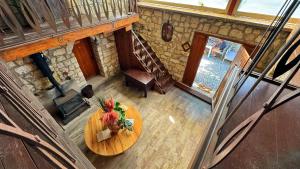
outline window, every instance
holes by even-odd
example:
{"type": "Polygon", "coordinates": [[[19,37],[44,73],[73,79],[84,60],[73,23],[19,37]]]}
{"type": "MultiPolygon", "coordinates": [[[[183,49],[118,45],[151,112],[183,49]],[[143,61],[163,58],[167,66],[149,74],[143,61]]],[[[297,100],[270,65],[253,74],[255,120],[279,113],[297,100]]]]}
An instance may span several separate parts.
{"type": "Polygon", "coordinates": [[[286,0],[241,0],[240,4],[238,8],[238,12],[255,13],[259,14],[272,15],[277,15],[277,14],[283,5],[285,1],[286,0]]]}
{"type": "Polygon", "coordinates": [[[226,9],[227,5],[229,1],[230,0],[203,0],[203,4],[206,8],[207,7],[222,9],[226,9]]]}
{"type": "Polygon", "coordinates": [[[213,8],[222,9],[226,9],[227,5],[229,1],[230,0],[156,0],[162,2],[166,2],[180,4],[191,5],[196,6],[200,6],[213,8]]]}
{"type": "Polygon", "coordinates": [[[299,20],[300,16],[300,6],[298,6],[298,7],[292,16],[292,18],[298,18],[299,20]]]}
{"type": "MultiPolygon", "coordinates": [[[[277,15],[279,11],[286,1],[287,0],[229,0],[141,0],[141,1],[158,3],[159,4],[166,4],[172,6],[178,6],[188,8],[203,10],[224,14],[242,16],[248,16],[253,18],[272,19],[277,15]],[[230,7],[228,6],[233,5],[230,7]]],[[[299,7],[292,16],[290,22],[299,22],[300,18],[300,7],[299,7]]]]}
{"type": "Polygon", "coordinates": [[[167,2],[179,4],[192,5],[198,6],[201,6],[201,4],[199,0],[186,0],[184,1],[180,0],[158,0],[156,1],[167,2]]]}

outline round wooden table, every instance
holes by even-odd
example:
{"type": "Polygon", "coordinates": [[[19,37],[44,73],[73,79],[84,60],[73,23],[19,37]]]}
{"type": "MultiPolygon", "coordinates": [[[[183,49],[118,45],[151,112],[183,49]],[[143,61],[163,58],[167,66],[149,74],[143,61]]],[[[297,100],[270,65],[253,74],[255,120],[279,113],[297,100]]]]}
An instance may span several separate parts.
{"type": "Polygon", "coordinates": [[[128,149],[133,145],[135,144],[137,140],[141,133],[142,127],[142,120],[140,112],[137,111],[134,107],[130,106],[128,106],[128,108],[126,112],[126,118],[133,119],[134,119],[134,123],[133,130],[132,132],[125,132],[127,131],[121,129],[117,134],[106,140],[99,142],[97,142],[96,133],[97,133],[102,130],[104,126],[103,125],[100,119],[103,113],[103,109],[100,109],[91,116],[88,121],[85,127],[84,138],[85,136],[85,142],[88,148],[96,154],[104,156],[112,156],[117,155],[122,153],[128,149]]]}

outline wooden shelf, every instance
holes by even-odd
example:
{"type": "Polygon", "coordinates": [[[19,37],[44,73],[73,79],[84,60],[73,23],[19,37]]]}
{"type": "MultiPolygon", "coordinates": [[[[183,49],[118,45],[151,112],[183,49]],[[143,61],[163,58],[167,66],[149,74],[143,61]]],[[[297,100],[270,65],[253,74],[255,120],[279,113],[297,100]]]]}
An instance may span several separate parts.
{"type": "Polygon", "coordinates": [[[37,41],[30,42],[16,46],[11,47],[0,51],[0,57],[6,61],[13,61],[19,58],[27,57],[28,56],[34,53],[49,49],[49,48],[53,48],[67,44],[69,42],[74,41],[98,34],[103,33],[113,32],[114,31],[122,28],[131,27],[132,24],[139,21],[139,16],[140,15],[136,14],[127,18],[116,20],[117,21],[102,24],[93,26],[94,27],[87,27],[79,29],[59,35],[58,35],[37,40],[37,41]]]}

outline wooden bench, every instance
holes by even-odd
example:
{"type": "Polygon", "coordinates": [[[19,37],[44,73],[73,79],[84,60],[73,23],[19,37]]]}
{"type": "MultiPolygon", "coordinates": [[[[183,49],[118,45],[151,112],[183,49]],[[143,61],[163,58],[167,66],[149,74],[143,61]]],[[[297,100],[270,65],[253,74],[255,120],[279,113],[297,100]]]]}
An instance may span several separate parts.
{"type": "Polygon", "coordinates": [[[132,85],[138,88],[140,88],[144,90],[144,97],[147,97],[147,91],[153,87],[154,83],[154,76],[151,75],[146,72],[138,70],[132,69],[131,69],[124,72],[125,78],[125,79],[126,86],[132,85]]]}

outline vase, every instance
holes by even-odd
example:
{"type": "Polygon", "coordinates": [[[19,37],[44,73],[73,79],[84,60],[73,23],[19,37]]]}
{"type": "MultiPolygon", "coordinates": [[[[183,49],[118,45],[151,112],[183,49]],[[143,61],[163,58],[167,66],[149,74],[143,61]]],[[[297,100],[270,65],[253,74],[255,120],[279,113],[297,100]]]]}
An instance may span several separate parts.
{"type": "Polygon", "coordinates": [[[119,129],[120,131],[120,126],[116,124],[112,124],[114,125],[110,125],[106,126],[111,130],[111,135],[115,135],[118,134],[119,129]]]}

